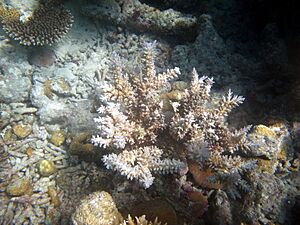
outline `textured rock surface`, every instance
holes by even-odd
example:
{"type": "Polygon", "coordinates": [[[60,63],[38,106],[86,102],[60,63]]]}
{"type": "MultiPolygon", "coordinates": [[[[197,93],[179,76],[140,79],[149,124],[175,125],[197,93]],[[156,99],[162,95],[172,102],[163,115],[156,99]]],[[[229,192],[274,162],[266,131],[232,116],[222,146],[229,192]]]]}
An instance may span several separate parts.
{"type": "Polygon", "coordinates": [[[32,65],[43,67],[47,67],[53,65],[55,61],[56,58],[55,53],[52,49],[46,48],[37,48],[28,53],[28,62],[32,65]]]}
{"type": "Polygon", "coordinates": [[[251,176],[251,182],[253,185],[253,189],[251,193],[251,197],[253,201],[249,202],[249,205],[243,210],[242,214],[246,220],[247,223],[255,224],[260,222],[266,224],[272,221],[273,222],[281,224],[287,224],[288,219],[289,215],[291,209],[295,203],[295,196],[297,195],[297,191],[296,187],[290,186],[286,184],[286,180],[278,178],[269,174],[265,173],[258,174],[258,173],[251,176]]]}
{"type": "Polygon", "coordinates": [[[5,76],[1,76],[0,74],[0,102],[10,103],[13,102],[23,102],[28,100],[29,95],[31,86],[31,82],[29,78],[27,77],[13,75],[14,73],[13,71],[12,74],[8,74],[5,76]]]}
{"type": "Polygon", "coordinates": [[[199,74],[209,76],[213,76],[216,81],[222,83],[223,87],[238,80],[236,79],[243,76],[241,75],[249,74],[251,70],[253,71],[258,65],[250,60],[245,58],[242,54],[234,53],[231,48],[220,35],[216,29],[212,20],[212,16],[203,14],[199,18],[198,35],[193,43],[182,45],[177,45],[172,52],[171,57],[171,62],[180,68],[183,74],[188,74],[189,69],[195,67],[199,74]]]}

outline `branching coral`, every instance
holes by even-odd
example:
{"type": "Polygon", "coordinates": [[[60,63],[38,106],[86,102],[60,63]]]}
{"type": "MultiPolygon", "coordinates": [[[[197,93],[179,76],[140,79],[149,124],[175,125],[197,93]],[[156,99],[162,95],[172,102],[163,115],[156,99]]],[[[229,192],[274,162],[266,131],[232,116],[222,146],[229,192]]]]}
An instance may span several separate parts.
{"type": "Polygon", "coordinates": [[[157,137],[159,131],[166,129],[167,125],[163,111],[163,105],[159,94],[170,85],[169,80],[175,78],[180,73],[178,68],[168,70],[163,73],[157,73],[154,66],[153,43],[146,46],[143,57],[145,65],[144,69],[139,76],[123,74],[119,66],[115,67],[112,84],[103,87],[104,96],[102,100],[106,100],[106,105],[100,107],[98,111],[101,116],[95,119],[100,131],[99,135],[93,137],[92,142],[104,148],[111,147],[118,149],[126,149],[118,155],[114,153],[103,157],[106,167],[119,171],[129,179],[135,178],[147,188],[151,185],[154,179],[152,172],[164,173],[177,171],[185,165],[178,160],[160,159],[163,154],[163,150],[153,145],[156,141],[157,137]]]}
{"type": "Polygon", "coordinates": [[[171,80],[177,77],[180,73],[179,69],[175,68],[162,73],[157,73],[154,64],[154,44],[146,44],[143,59],[144,66],[141,74],[124,74],[118,64],[114,69],[112,83],[102,85],[103,94],[101,99],[105,104],[98,109],[99,117],[95,119],[100,133],[92,138],[93,143],[103,148],[108,148],[115,152],[103,157],[103,161],[107,168],[118,171],[129,179],[136,179],[147,188],[154,182],[153,172],[162,173],[170,173],[178,171],[187,166],[184,162],[169,158],[171,150],[171,158],[180,156],[178,145],[187,149],[190,157],[195,158],[202,167],[210,167],[217,171],[228,172],[235,171],[243,165],[243,161],[234,153],[242,146],[247,146],[246,135],[249,127],[238,131],[231,131],[226,124],[226,118],[233,109],[244,101],[244,97],[233,95],[230,89],[226,97],[217,100],[210,95],[213,79],[205,76],[200,78],[194,68],[190,85],[173,85],[177,90],[171,90],[171,80]],[[167,103],[171,107],[165,107],[167,103]]]}
{"type": "Polygon", "coordinates": [[[153,222],[146,220],[146,219],[145,215],[139,217],[135,217],[135,219],[132,219],[132,218],[129,214],[127,220],[123,220],[125,221],[121,224],[119,225],[161,225],[162,223],[157,220],[156,218],[154,222],[153,222]]]}
{"type": "Polygon", "coordinates": [[[118,155],[114,154],[107,155],[103,157],[103,161],[107,168],[119,171],[122,175],[127,176],[129,180],[135,179],[142,183],[146,189],[152,185],[154,178],[150,172],[162,173],[163,174],[175,171],[184,166],[183,162],[173,159],[160,159],[162,155],[163,151],[155,146],[147,146],[143,148],[135,149],[129,151],[125,150],[118,155]]]}
{"type": "Polygon", "coordinates": [[[37,45],[42,46],[47,44],[50,45],[56,42],[64,36],[67,32],[71,26],[73,21],[72,16],[69,11],[65,9],[62,5],[55,2],[56,1],[51,1],[45,3],[43,2],[35,9],[30,17],[26,21],[22,21],[20,15],[16,10],[12,9],[4,8],[2,5],[0,8],[0,18],[3,28],[8,35],[13,39],[19,41],[20,44],[29,46],[32,45],[37,45]]]}
{"type": "Polygon", "coordinates": [[[233,109],[244,101],[243,97],[235,95],[229,90],[228,94],[220,99],[213,97],[210,93],[213,80],[205,76],[200,78],[194,68],[192,75],[190,88],[182,91],[180,100],[171,102],[174,110],[174,115],[171,120],[169,128],[170,132],[177,141],[185,143],[190,158],[194,159],[200,164],[203,169],[208,168],[212,168],[215,174],[212,181],[216,182],[216,179],[227,184],[222,187],[228,190],[232,193],[233,198],[239,196],[238,191],[234,191],[236,186],[240,189],[245,190],[249,189],[246,182],[242,178],[243,173],[255,166],[256,161],[252,160],[245,160],[240,157],[238,153],[249,145],[247,137],[248,132],[252,126],[245,127],[239,130],[231,130],[226,123],[226,119],[228,115],[233,109]]]}

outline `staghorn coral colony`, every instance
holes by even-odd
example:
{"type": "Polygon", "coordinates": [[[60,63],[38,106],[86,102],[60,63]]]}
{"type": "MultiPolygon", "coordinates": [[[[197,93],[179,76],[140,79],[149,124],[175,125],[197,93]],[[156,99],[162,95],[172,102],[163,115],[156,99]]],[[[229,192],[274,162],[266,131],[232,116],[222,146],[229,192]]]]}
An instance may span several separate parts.
{"type": "Polygon", "coordinates": [[[197,71],[193,69],[190,83],[174,81],[180,73],[179,68],[170,69],[161,73],[157,72],[154,65],[155,53],[155,43],[145,44],[145,50],[143,56],[143,67],[140,74],[124,74],[117,62],[113,70],[112,83],[106,82],[102,87],[103,94],[101,98],[103,105],[98,109],[99,117],[94,119],[100,132],[92,138],[92,142],[100,147],[109,149],[112,153],[103,156],[102,160],[107,168],[119,172],[131,180],[135,179],[141,183],[145,188],[149,188],[154,182],[154,173],[164,174],[184,171],[187,166],[186,162],[187,158],[195,159],[204,169],[208,167],[241,181],[239,173],[244,169],[253,167],[254,161],[244,162],[235,152],[247,147],[246,135],[250,127],[235,131],[231,131],[226,124],[226,118],[233,109],[244,101],[243,97],[235,95],[229,90],[228,94],[220,99],[214,98],[211,94],[213,79],[205,76],[199,78],[197,71]]]}
{"type": "Polygon", "coordinates": [[[73,18],[70,12],[64,8],[62,4],[57,1],[42,1],[40,0],[38,5],[33,11],[30,15],[23,15],[15,9],[11,8],[7,8],[3,6],[0,6],[0,21],[2,26],[4,30],[9,36],[11,38],[17,41],[22,45],[31,46],[31,45],[36,46],[51,45],[55,43],[61,39],[68,31],[72,24],[73,18]]]}

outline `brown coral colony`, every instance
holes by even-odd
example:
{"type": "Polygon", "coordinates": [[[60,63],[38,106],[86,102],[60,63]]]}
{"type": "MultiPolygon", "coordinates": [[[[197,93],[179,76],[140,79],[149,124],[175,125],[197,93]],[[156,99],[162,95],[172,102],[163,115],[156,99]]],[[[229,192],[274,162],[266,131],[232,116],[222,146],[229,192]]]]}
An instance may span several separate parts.
{"type": "MultiPolygon", "coordinates": [[[[8,20],[5,17],[1,16],[1,21],[3,28],[10,37],[15,40],[19,41],[20,44],[28,46],[33,45],[37,46],[50,45],[56,42],[65,35],[72,24],[73,20],[71,13],[67,10],[61,5],[53,4],[41,4],[33,13],[31,17],[26,21],[21,21],[19,17],[15,16],[13,20],[10,16],[8,20]]],[[[3,8],[1,11],[6,11],[3,8]]],[[[7,11],[11,9],[6,9],[7,11]]]]}

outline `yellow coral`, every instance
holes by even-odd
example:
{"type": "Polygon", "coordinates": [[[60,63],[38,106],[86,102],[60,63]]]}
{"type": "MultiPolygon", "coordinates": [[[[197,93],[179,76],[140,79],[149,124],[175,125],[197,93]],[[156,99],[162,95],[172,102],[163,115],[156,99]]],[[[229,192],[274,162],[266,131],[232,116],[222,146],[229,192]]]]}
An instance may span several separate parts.
{"type": "Polygon", "coordinates": [[[4,22],[8,23],[12,22],[17,21],[19,20],[20,14],[16,9],[3,7],[4,6],[0,6],[0,19],[1,23],[4,22]]]}
{"type": "Polygon", "coordinates": [[[259,134],[260,135],[267,136],[271,138],[276,138],[276,134],[273,130],[266,126],[262,125],[258,125],[253,128],[253,133],[259,134]]]}

